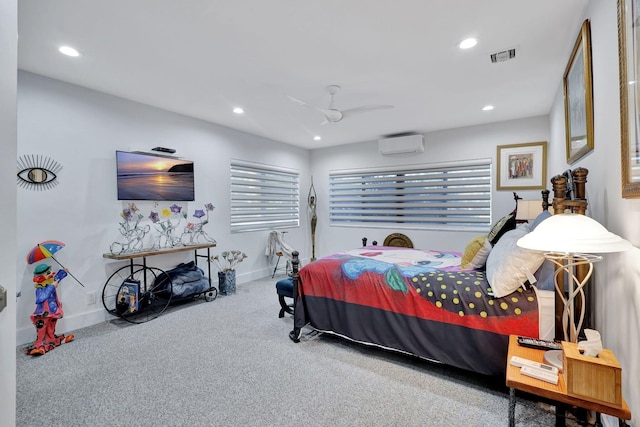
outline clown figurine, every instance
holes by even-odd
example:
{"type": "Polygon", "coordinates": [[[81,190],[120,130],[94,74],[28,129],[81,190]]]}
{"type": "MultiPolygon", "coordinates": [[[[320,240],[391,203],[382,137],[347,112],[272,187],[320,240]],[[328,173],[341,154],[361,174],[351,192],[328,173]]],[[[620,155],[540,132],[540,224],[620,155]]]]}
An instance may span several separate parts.
{"type": "Polygon", "coordinates": [[[32,322],[36,328],[37,334],[36,341],[26,350],[27,354],[34,355],[42,355],[59,345],[73,340],[74,335],[70,334],[65,337],[64,333],[56,336],[55,331],[57,320],[63,317],[63,313],[62,306],[57,295],[57,288],[60,282],[67,274],[65,270],[52,271],[51,266],[44,264],[39,264],[34,270],[33,280],[36,294],[36,308],[34,312],[30,317],[32,322]]]}

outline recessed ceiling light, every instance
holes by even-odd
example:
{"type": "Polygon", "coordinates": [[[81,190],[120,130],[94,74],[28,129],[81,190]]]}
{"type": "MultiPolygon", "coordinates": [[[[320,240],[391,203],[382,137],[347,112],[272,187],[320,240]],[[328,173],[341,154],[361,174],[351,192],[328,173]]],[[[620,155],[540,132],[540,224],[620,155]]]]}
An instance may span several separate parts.
{"type": "Polygon", "coordinates": [[[316,141],[322,140],[321,139],[321,137],[319,136],[314,136],[313,140],[314,139],[316,141]]]}
{"type": "Polygon", "coordinates": [[[233,112],[236,114],[243,114],[244,112],[243,108],[237,107],[233,109],[233,112]]]}
{"type": "Polygon", "coordinates": [[[494,109],[494,106],[492,105],[487,105],[482,108],[483,111],[489,111],[494,109]]]}
{"type": "Polygon", "coordinates": [[[71,47],[67,46],[61,46],[58,50],[59,50],[59,52],[65,55],[73,57],[77,57],[81,54],[75,49],[71,47]]]}
{"type": "Polygon", "coordinates": [[[458,47],[461,49],[468,49],[475,46],[477,43],[477,39],[473,38],[469,38],[462,41],[458,44],[458,47]]]}

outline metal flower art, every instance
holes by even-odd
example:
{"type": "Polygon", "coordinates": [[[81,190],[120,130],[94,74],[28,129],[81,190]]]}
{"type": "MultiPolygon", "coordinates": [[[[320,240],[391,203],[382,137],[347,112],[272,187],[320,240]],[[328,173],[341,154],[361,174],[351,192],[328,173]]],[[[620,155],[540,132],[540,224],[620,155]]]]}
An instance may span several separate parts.
{"type": "Polygon", "coordinates": [[[178,205],[174,204],[172,206],[160,210],[161,219],[156,212],[151,212],[149,217],[155,225],[156,229],[159,233],[154,242],[153,247],[157,249],[180,246],[182,243],[180,237],[175,235],[182,218],[180,214],[182,207],[178,205]]]}
{"type": "MultiPolygon", "coordinates": [[[[181,240],[185,245],[191,245],[209,243],[216,243],[215,239],[211,238],[203,229],[204,225],[208,224],[209,220],[209,212],[213,211],[216,208],[210,203],[204,204],[204,209],[196,209],[193,216],[201,221],[197,223],[189,222],[187,223],[182,233],[181,240]]],[[[185,211],[183,215],[186,220],[187,214],[185,211]]]]}
{"type": "Polygon", "coordinates": [[[121,241],[113,242],[110,246],[110,251],[117,254],[126,253],[138,252],[143,250],[144,238],[150,229],[150,225],[139,225],[143,217],[135,203],[129,203],[127,208],[123,209],[120,213],[122,220],[119,231],[122,237],[121,241]]]}

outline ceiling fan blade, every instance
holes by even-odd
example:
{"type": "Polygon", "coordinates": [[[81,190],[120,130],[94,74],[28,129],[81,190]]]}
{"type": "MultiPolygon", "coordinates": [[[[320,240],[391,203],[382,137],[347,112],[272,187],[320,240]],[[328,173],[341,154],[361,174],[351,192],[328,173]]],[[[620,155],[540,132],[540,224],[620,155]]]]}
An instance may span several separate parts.
{"type": "Polygon", "coordinates": [[[293,97],[287,95],[291,100],[303,106],[311,108],[320,112],[327,117],[328,117],[332,114],[331,112],[332,110],[321,108],[307,103],[303,101],[293,97]]]}
{"type": "Polygon", "coordinates": [[[301,105],[316,109],[318,107],[316,107],[301,100],[288,95],[287,95],[289,99],[301,105]]]}
{"type": "Polygon", "coordinates": [[[391,109],[395,107],[391,105],[368,105],[342,110],[343,119],[345,117],[351,116],[355,114],[367,112],[386,109],[391,109]]]}

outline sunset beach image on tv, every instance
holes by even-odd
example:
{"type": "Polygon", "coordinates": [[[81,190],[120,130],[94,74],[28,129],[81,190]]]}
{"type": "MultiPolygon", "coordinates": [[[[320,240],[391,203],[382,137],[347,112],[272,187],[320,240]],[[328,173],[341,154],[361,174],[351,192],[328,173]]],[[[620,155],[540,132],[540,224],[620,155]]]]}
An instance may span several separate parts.
{"type": "Polygon", "coordinates": [[[118,200],[142,200],[165,201],[195,201],[194,180],[194,169],[192,161],[144,153],[116,151],[117,177],[117,186],[118,200]]]}

